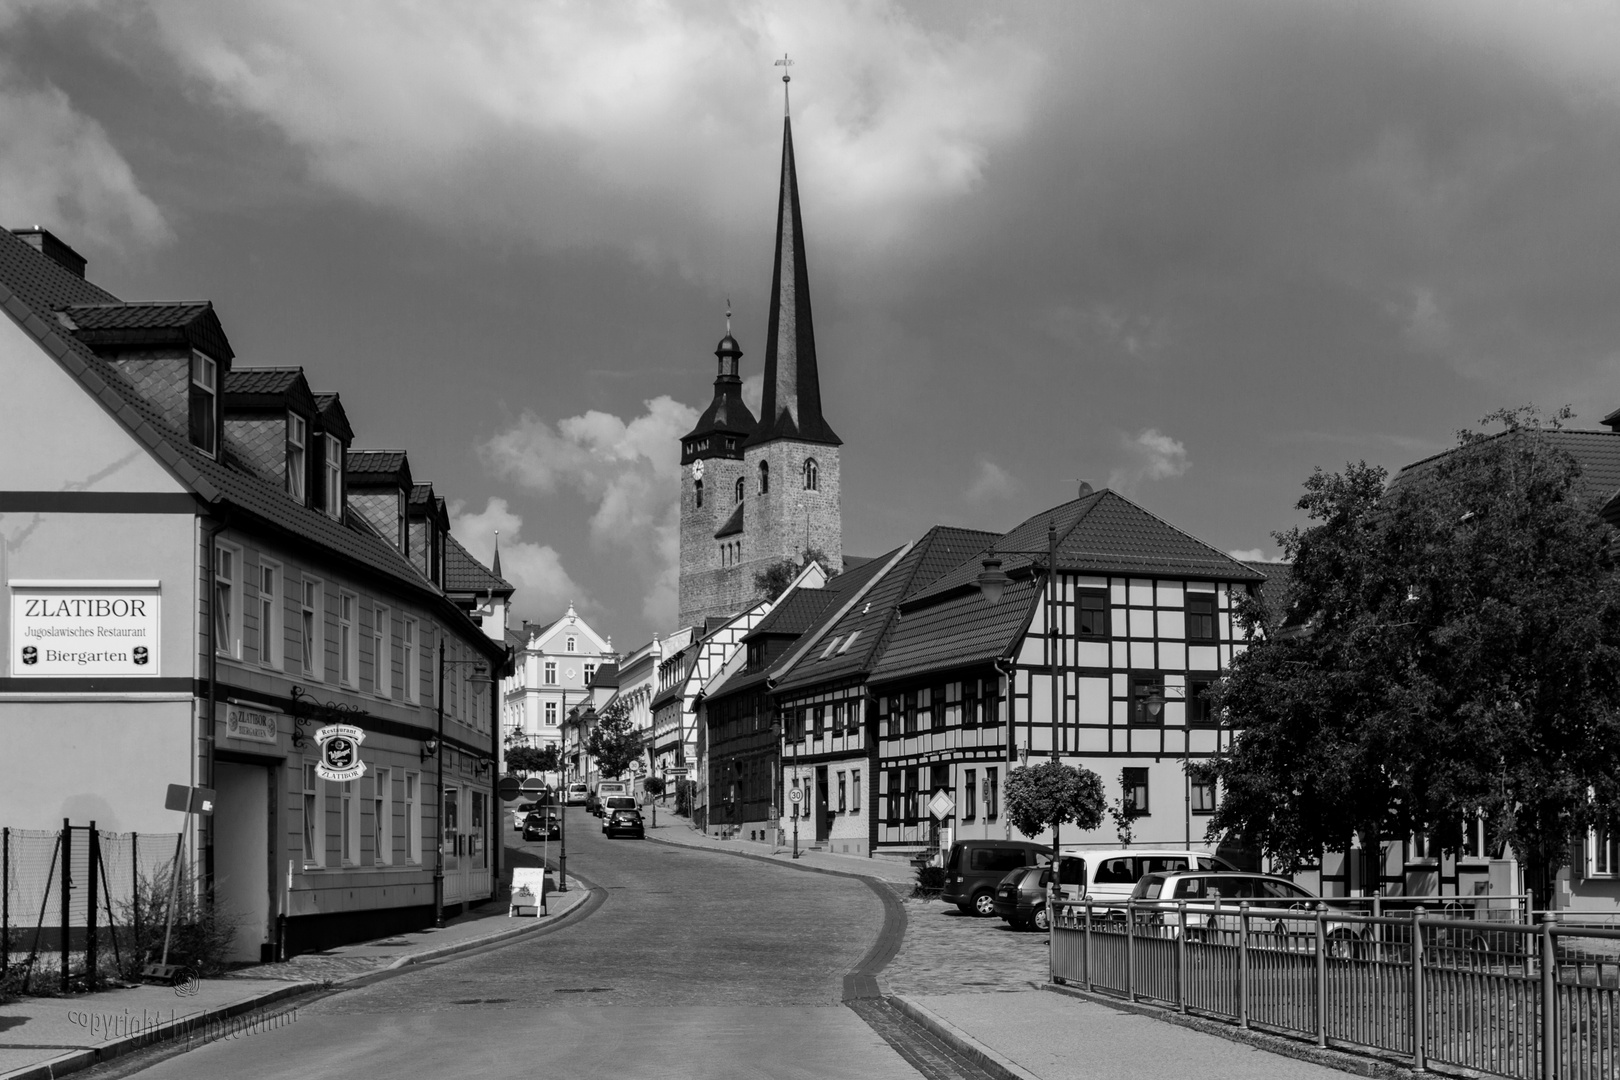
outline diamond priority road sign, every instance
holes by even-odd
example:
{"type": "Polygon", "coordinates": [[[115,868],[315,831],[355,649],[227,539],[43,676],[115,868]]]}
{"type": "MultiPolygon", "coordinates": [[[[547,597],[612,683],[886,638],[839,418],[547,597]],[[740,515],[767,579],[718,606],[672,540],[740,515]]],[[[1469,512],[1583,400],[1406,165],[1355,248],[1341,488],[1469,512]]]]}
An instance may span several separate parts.
{"type": "Polygon", "coordinates": [[[954,812],[956,805],[954,801],[945,791],[941,790],[930,799],[928,806],[930,814],[937,819],[942,820],[948,817],[954,812]]]}

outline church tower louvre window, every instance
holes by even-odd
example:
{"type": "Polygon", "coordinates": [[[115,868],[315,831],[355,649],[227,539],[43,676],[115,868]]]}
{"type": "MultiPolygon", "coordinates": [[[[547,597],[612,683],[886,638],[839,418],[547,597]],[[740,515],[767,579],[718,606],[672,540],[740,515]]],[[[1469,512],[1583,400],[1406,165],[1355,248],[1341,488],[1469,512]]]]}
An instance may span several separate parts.
{"type": "Polygon", "coordinates": [[[839,493],[839,439],[822,414],[804,227],[796,171],[790,114],[784,116],[781,167],[760,413],[757,421],[741,397],[743,351],[732,333],[728,309],[725,334],[714,351],[718,364],[712,401],[681,443],[679,626],[699,625],[708,617],[733,615],[755,603],[754,574],[787,556],[800,560],[808,547],[821,551],[833,573],[842,567],[842,535],[839,493]],[[729,485],[735,494],[730,504],[714,495],[729,485]],[[750,484],[757,489],[753,498],[747,497],[750,484]]]}

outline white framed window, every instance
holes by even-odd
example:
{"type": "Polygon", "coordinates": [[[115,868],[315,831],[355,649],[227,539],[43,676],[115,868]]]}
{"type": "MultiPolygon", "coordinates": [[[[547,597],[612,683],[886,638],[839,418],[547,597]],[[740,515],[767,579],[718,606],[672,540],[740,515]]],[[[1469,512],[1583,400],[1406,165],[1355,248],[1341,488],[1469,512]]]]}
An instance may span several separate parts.
{"type": "Polygon", "coordinates": [[[375,692],[382,697],[391,697],[391,612],[389,608],[380,604],[374,606],[372,627],[373,683],[375,692]]]}
{"type": "Polygon", "coordinates": [[[308,438],[308,422],[300,415],[289,412],[287,420],[286,469],[286,489],[293,499],[301,503],[306,501],[308,438]]]}
{"type": "Polygon", "coordinates": [[[373,821],[374,865],[387,866],[392,864],[393,842],[392,797],[392,773],[390,768],[380,768],[375,771],[373,802],[373,821]]]}
{"type": "Polygon", "coordinates": [[[585,685],[589,686],[594,678],[597,666],[596,664],[587,662],[583,664],[584,680],[585,685]]]}
{"type": "Polygon", "coordinates": [[[343,444],[336,435],[327,434],[322,436],[324,442],[323,453],[325,510],[328,515],[341,521],[344,506],[343,489],[343,444]]]}
{"type": "Polygon", "coordinates": [[[260,665],[279,670],[283,667],[284,647],[283,611],[280,594],[281,590],[282,570],[278,564],[261,558],[258,580],[259,627],[258,628],[260,665]]]}
{"type": "Polygon", "coordinates": [[[339,682],[345,686],[356,686],[358,681],[358,628],[356,624],[358,609],[358,599],[355,594],[340,590],[338,617],[339,645],[339,682]]]}
{"type": "Polygon", "coordinates": [[[238,578],[240,567],[240,549],[217,542],[215,558],[214,619],[216,652],[220,655],[239,658],[241,654],[240,629],[241,623],[240,588],[238,578]]]}
{"type": "Polygon", "coordinates": [[[574,637],[567,637],[565,644],[565,651],[568,653],[572,653],[576,652],[577,646],[577,639],[574,637]]]}
{"type": "Polygon", "coordinates": [[[416,619],[405,616],[401,623],[402,661],[403,695],[406,701],[414,703],[419,700],[420,682],[419,655],[419,625],[416,619]]]}
{"type": "Polygon", "coordinates": [[[415,772],[405,772],[403,778],[403,805],[406,845],[405,843],[404,861],[409,864],[416,864],[421,862],[422,834],[420,791],[420,774],[415,772]]]}
{"type": "Polygon", "coordinates": [[[548,660],[544,662],[544,683],[547,685],[557,685],[557,662],[553,660],[548,660]]]}
{"type": "Polygon", "coordinates": [[[1588,876],[1597,877],[1620,877],[1620,833],[1608,829],[1599,828],[1588,831],[1589,854],[1588,876]]]}
{"type": "Polygon", "coordinates": [[[341,860],[346,865],[359,865],[361,809],[361,800],[356,789],[357,781],[350,780],[340,783],[341,817],[341,860]]]}
{"type": "Polygon", "coordinates": [[[217,365],[213,359],[197,352],[192,352],[188,409],[189,432],[192,443],[211,457],[216,456],[218,429],[218,402],[217,365]]]}
{"type": "Polygon", "coordinates": [[[851,790],[850,813],[859,813],[861,809],[861,770],[857,769],[851,771],[851,790]]]}
{"type": "Polygon", "coordinates": [[[320,869],[326,865],[324,808],[322,801],[321,779],[316,775],[314,762],[306,760],[303,764],[302,798],[303,860],[306,869],[320,869]]]}
{"type": "Polygon", "coordinates": [[[558,722],[558,703],[554,701],[548,701],[544,703],[544,721],[546,726],[551,727],[557,726],[558,722]]]}
{"type": "Polygon", "coordinates": [[[324,583],[317,578],[303,577],[301,584],[300,611],[302,660],[304,671],[310,678],[321,681],[324,677],[324,618],[323,613],[324,583]]]}

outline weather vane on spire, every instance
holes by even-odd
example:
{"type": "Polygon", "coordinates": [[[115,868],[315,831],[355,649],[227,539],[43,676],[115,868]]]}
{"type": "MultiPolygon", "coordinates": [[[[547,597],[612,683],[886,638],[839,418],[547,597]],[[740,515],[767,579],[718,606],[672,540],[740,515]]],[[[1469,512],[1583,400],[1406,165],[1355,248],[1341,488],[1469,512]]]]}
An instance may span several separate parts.
{"type": "Polygon", "coordinates": [[[729,336],[731,331],[732,306],[728,296],[726,300],[726,310],[725,314],[726,320],[726,331],[729,336]]]}
{"type": "Polygon", "coordinates": [[[785,115],[790,114],[790,108],[788,94],[788,85],[791,81],[791,77],[787,69],[792,66],[794,63],[785,52],[783,58],[775,61],[773,65],[785,68],[782,77],[784,85],[784,105],[785,115]]]}

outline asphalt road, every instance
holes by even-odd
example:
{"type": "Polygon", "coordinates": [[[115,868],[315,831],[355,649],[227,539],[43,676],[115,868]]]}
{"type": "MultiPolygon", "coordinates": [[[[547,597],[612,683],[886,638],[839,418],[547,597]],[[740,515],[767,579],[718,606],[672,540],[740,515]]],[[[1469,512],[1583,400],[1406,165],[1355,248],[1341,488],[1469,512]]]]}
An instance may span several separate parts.
{"type": "Polygon", "coordinates": [[[155,1064],[140,1077],[248,1080],[371,1076],[430,1077],[615,1078],[916,1078],[919,1074],[842,1000],[845,978],[877,940],[883,923],[883,902],[864,882],[688,848],[601,837],[598,820],[577,808],[568,811],[569,870],[599,888],[598,907],[576,923],[519,943],[430,964],[298,1007],[296,1023],[251,1037],[217,1042],[155,1064]]]}

